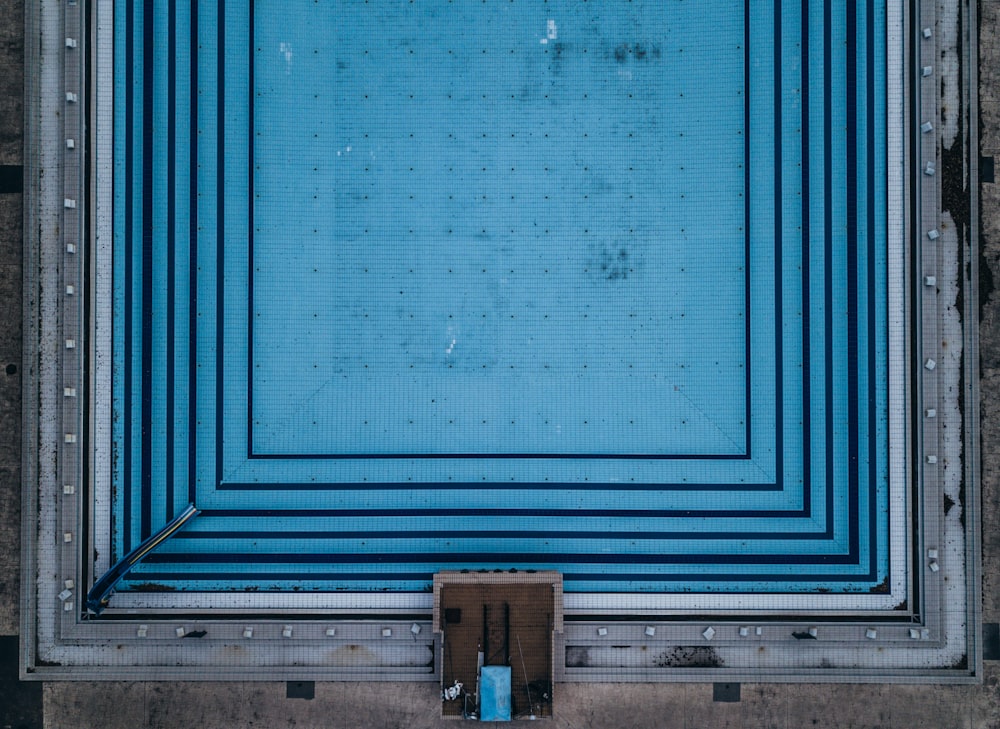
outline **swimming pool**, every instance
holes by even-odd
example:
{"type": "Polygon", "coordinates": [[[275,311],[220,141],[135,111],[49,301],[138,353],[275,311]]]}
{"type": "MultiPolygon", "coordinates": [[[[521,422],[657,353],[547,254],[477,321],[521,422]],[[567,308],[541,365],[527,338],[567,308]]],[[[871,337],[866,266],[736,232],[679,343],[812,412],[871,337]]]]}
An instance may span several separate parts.
{"type": "Polygon", "coordinates": [[[609,3],[588,17],[583,4],[451,6],[337,2],[337,23],[296,6],[196,4],[196,18],[177,3],[35,3],[26,17],[24,400],[22,492],[22,679],[57,679],[410,680],[448,682],[439,602],[429,582],[549,583],[564,620],[551,622],[554,681],[728,681],[974,681],[981,676],[975,198],[964,221],[942,207],[942,191],[962,187],[951,164],[967,133],[970,171],[976,168],[974,94],[961,80],[976,61],[975,8],[924,4],[751,4],[734,14],[700,3],[702,33],[684,4],[609,3]],[[91,594],[106,588],[192,499],[204,511],[176,527],[97,615],[91,594]]]}
{"type": "Polygon", "coordinates": [[[251,2],[198,4],[194,14],[171,3],[121,3],[115,14],[114,248],[96,296],[110,300],[113,361],[97,374],[110,383],[112,438],[104,468],[114,496],[94,515],[98,573],[193,501],[203,514],[133,571],[120,591],[426,591],[439,568],[561,570],[567,593],[749,593],[895,601],[905,546],[893,530],[889,445],[891,326],[902,296],[890,290],[887,234],[884,4],[879,2],[705,4],[679,1],[595,7],[578,2],[385,5],[251,2]]]}

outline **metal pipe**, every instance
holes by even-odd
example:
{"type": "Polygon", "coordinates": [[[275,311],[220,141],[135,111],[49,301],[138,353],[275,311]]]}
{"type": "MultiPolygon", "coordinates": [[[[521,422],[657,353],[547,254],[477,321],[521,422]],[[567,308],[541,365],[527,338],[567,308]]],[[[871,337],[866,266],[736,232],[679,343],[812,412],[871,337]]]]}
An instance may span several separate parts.
{"type": "Polygon", "coordinates": [[[88,610],[98,616],[106,608],[112,591],[117,583],[136,565],[158,546],[171,536],[182,528],[200,512],[192,503],[185,510],[161,529],[152,535],[123,557],[114,565],[96,582],[88,593],[85,605],[88,610]]]}

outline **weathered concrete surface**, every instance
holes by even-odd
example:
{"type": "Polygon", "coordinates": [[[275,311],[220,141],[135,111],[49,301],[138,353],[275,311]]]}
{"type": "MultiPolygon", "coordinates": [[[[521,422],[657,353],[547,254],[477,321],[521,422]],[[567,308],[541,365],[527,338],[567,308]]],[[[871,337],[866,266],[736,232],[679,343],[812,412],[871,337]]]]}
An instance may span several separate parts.
{"type": "MultiPolygon", "coordinates": [[[[18,682],[18,644],[15,636],[18,632],[18,611],[20,568],[20,495],[21,341],[21,286],[22,195],[18,193],[0,193],[0,725],[30,729],[43,725],[41,693],[38,689],[18,682]]],[[[0,165],[22,165],[23,109],[23,1],[0,0],[0,165]]]]}
{"type": "MultiPolygon", "coordinates": [[[[20,488],[21,346],[21,277],[20,252],[8,239],[0,242],[0,635],[17,634],[17,607],[19,592],[20,488]]],[[[0,238],[17,236],[19,242],[21,227],[21,195],[0,195],[0,238]]]]}
{"type": "MultiPolygon", "coordinates": [[[[22,194],[0,194],[0,635],[15,635],[18,631],[20,504],[21,330],[21,287],[22,194]]],[[[22,163],[23,113],[23,0],[0,0],[0,165],[18,165],[22,163]]]]}
{"type": "MultiPolygon", "coordinates": [[[[894,726],[912,729],[990,729],[1000,726],[1000,668],[990,665],[983,685],[955,687],[833,684],[829,685],[743,685],[740,703],[715,703],[711,684],[557,684],[554,727],[570,729],[730,729],[887,729],[894,726]]],[[[318,683],[314,700],[286,699],[284,683],[78,683],[45,685],[44,704],[47,729],[76,729],[100,724],[109,727],[198,727],[205,729],[240,727],[331,727],[374,727],[420,729],[457,727],[455,720],[440,720],[434,684],[384,684],[318,683]]],[[[534,725],[538,723],[512,722],[511,727],[534,725]]]]}
{"type": "MultiPolygon", "coordinates": [[[[20,294],[20,267],[0,265],[0,311],[10,313],[16,322],[0,324],[0,523],[0,636],[17,634],[17,614],[19,591],[20,493],[20,430],[19,426],[21,402],[20,353],[19,341],[13,337],[20,335],[19,299],[11,297],[11,293],[20,294]]],[[[0,209],[5,204],[0,200],[0,209]]]]}
{"type": "Polygon", "coordinates": [[[23,151],[22,139],[23,135],[23,54],[24,50],[23,35],[23,0],[1,0],[0,5],[0,85],[0,165],[21,164],[23,151]]]}
{"type": "MultiPolygon", "coordinates": [[[[1000,623],[1000,395],[1000,292],[991,291],[993,286],[1000,283],[1000,183],[981,184],[981,213],[980,244],[982,252],[980,278],[980,301],[983,314],[980,331],[982,376],[981,387],[982,509],[983,586],[983,621],[1000,623]]],[[[1000,157],[1000,3],[990,0],[981,6],[980,59],[980,85],[981,155],[1000,157]]]]}

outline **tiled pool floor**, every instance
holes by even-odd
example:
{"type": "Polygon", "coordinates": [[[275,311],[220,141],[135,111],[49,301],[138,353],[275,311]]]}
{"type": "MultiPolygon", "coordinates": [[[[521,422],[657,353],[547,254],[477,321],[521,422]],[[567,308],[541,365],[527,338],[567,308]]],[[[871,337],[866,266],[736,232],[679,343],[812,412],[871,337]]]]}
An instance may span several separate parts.
{"type": "Polygon", "coordinates": [[[115,460],[110,508],[97,514],[98,572],[192,502],[204,513],[135,570],[121,590],[269,590],[422,592],[438,568],[556,569],[564,573],[567,592],[891,593],[889,521],[887,265],[885,225],[883,5],[749,3],[738,13],[727,3],[619,3],[597,12],[586,4],[369,6],[222,2],[215,6],[120,5],[116,11],[115,231],[113,279],[97,285],[113,302],[114,372],[108,374],[115,460]]]}

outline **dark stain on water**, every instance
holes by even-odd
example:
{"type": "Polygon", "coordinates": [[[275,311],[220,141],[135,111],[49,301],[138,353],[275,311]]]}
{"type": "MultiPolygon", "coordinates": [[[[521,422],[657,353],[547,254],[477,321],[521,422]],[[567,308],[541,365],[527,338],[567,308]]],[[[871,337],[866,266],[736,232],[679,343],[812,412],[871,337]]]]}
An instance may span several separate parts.
{"type": "Polygon", "coordinates": [[[557,76],[561,72],[564,55],[567,50],[566,44],[560,42],[556,42],[551,44],[547,47],[545,52],[549,59],[549,63],[548,67],[550,72],[557,76]]]}
{"type": "Polygon", "coordinates": [[[628,250],[624,248],[620,248],[617,253],[602,264],[602,269],[607,275],[607,280],[616,280],[619,278],[627,278],[629,271],[629,257],[628,250]]]}
{"type": "Polygon", "coordinates": [[[647,62],[662,58],[662,50],[658,44],[653,44],[637,41],[635,42],[627,42],[616,45],[613,52],[614,60],[620,64],[624,64],[632,60],[639,62],[647,62]]]}
{"type": "Polygon", "coordinates": [[[595,247],[591,252],[585,265],[585,273],[592,278],[614,283],[624,281],[636,273],[637,261],[630,245],[623,243],[608,242],[595,247]]]}

